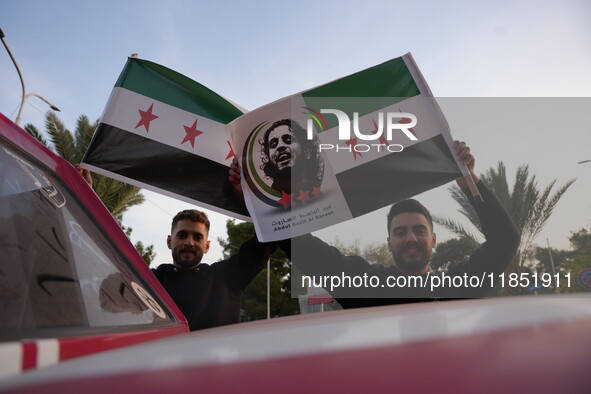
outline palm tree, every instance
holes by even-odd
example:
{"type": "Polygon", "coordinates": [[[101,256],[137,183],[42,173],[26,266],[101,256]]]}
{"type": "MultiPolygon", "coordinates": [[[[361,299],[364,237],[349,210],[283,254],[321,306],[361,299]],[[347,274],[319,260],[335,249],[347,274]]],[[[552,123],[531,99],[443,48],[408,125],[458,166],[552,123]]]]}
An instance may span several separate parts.
{"type": "MultiPolygon", "coordinates": [[[[551,215],[557,203],[575,179],[571,179],[553,193],[552,190],[556,183],[556,179],[544,188],[538,188],[538,183],[535,175],[530,175],[528,165],[522,165],[517,170],[514,184],[512,190],[509,189],[505,165],[500,161],[496,168],[490,168],[480,178],[484,184],[495,194],[507,211],[514,222],[521,235],[521,241],[513,262],[513,267],[508,268],[515,272],[522,272],[528,255],[533,251],[533,242],[551,215]]],[[[463,192],[455,185],[450,188],[451,196],[460,206],[459,212],[463,214],[482,234],[482,229],[476,212],[463,192]]],[[[477,242],[477,238],[456,221],[435,216],[434,221],[449,229],[453,232],[463,237],[467,237],[477,242]]]]}
{"type": "MultiPolygon", "coordinates": [[[[45,121],[45,126],[51,141],[50,145],[36,127],[31,124],[25,125],[24,129],[35,138],[73,165],[81,162],[98,124],[98,120],[91,124],[87,116],[83,115],[79,116],[74,133],[68,130],[54,112],[48,111],[45,121]]],[[[98,174],[92,174],[93,184],[93,189],[117,221],[121,224],[122,214],[131,207],[140,204],[145,200],[139,188],[98,174]]]]}
{"type": "MultiPolygon", "coordinates": [[[[87,116],[83,115],[79,116],[74,134],[68,130],[54,112],[48,111],[46,115],[45,126],[50,139],[50,144],[33,124],[26,124],[24,129],[43,144],[73,165],[81,162],[98,124],[98,120],[91,124],[87,116]]],[[[128,236],[131,234],[132,229],[122,225],[122,215],[129,208],[144,202],[144,196],[140,193],[141,189],[137,187],[103,176],[92,173],[93,188],[95,192],[128,236]]],[[[134,246],[149,266],[155,256],[153,244],[147,246],[139,240],[134,246]]]]}

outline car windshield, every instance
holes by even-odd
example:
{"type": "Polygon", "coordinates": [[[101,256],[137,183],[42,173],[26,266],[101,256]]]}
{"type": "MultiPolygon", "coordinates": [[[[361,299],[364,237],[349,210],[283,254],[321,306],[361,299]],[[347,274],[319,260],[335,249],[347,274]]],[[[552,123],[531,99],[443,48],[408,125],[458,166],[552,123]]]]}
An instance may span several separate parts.
{"type": "Polygon", "coordinates": [[[20,151],[0,141],[0,340],[4,341],[30,337],[64,336],[138,329],[138,325],[166,325],[174,322],[171,313],[135,272],[130,263],[89,216],[73,193],[49,171],[20,151]]]}

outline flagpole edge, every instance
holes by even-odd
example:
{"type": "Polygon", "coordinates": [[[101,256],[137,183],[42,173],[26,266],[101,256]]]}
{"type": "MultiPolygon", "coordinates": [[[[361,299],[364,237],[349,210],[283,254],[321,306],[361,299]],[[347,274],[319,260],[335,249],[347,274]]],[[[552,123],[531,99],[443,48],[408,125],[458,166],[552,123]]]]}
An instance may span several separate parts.
{"type": "Polygon", "coordinates": [[[482,197],[478,189],[474,180],[471,175],[472,174],[468,174],[470,175],[464,176],[464,180],[465,180],[472,195],[476,201],[480,203],[484,202],[482,197]]]}

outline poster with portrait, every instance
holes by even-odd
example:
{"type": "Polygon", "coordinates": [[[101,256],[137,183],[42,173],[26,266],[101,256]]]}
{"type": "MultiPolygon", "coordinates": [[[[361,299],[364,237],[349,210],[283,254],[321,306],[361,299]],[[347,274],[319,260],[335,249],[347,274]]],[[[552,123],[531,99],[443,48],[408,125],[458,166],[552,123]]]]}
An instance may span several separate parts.
{"type": "Polygon", "coordinates": [[[460,165],[452,153],[452,140],[447,122],[410,53],[362,71],[277,101],[242,115],[225,126],[241,168],[245,201],[260,241],[272,241],[290,238],[322,229],[367,213],[441,185],[467,174],[465,167],[460,165]]]}
{"type": "Polygon", "coordinates": [[[266,242],[289,238],[311,232],[353,218],[330,164],[319,150],[317,138],[308,139],[304,127],[307,118],[292,112],[293,100],[298,100],[296,95],[275,102],[251,112],[239,118],[227,125],[227,131],[241,167],[245,202],[253,220],[258,238],[266,242]]]}

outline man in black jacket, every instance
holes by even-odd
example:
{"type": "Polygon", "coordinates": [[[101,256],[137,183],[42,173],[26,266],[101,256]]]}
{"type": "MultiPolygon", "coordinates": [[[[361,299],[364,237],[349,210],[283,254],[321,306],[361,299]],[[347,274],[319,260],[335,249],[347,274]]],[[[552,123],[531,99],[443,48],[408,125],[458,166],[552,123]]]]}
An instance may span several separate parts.
{"type": "MultiPolygon", "coordinates": [[[[454,141],[454,148],[457,159],[466,165],[482,197],[482,201],[475,201],[464,178],[457,179],[457,184],[469,198],[476,211],[481,222],[486,241],[468,260],[445,273],[449,281],[444,281],[430,272],[429,263],[436,240],[430,212],[416,200],[406,200],[393,205],[387,218],[388,234],[387,242],[396,264],[386,267],[371,264],[359,256],[345,256],[335,248],[315,237],[307,235],[279,242],[279,246],[289,255],[293,263],[308,276],[314,276],[317,283],[324,280],[323,287],[335,297],[344,308],[349,308],[434,300],[438,299],[479,297],[487,295],[500,274],[504,272],[516,252],[520,240],[520,236],[511,219],[496,197],[480,182],[474,172],[475,160],[465,143],[454,141]],[[369,285],[365,279],[362,286],[355,286],[355,278],[359,284],[362,278],[375,278],[369,285]],[[339,287],[326,288],[338,281],[339,287]]],[[[236,183],[239,179],[239,167],[232,165],[229,181],[236,183]]]]}
{"type": "Polygon", "coordinates": [[[187,319],[191,330],[201,329],[236,323],[239,321],[241,293],[261,270],[274,249],[273,245],[260,243],[254,236],[240,247],[239,252],[228,259],[209,265],[200,263],[203,257],[209,250],[210,244],[208,237],[210,223],[205,213],[195,210],[186,210],[178,213],[173,219],[171,233],[167,239],[167,245],[172,252],[173,264],[163,264],[152,270],[161,283],[187,319]]]}
{"type": "MultiPolygon", "coordinates": [[[[208,238],[210,223],[206,213],[196,210],[183,210],[172,219],[171,233],[167,238],[167,244],[172,253],[173,264],[162,264],[152,271],[187,319],[191,331],[225,325],[239,322],[241,293],[262,269],[277,245],[263,244],[254,236],[243,244],[237,253],[228,259],[209,265],[200,263],[203,257],[209,250],[210,244],[208,238]]],[[[118,274],[108,276],[101,286],[100,300],[102,308],[114,312],[129,311],[133,313],[139,313],[146,308],[134,297],[127,299],[119,289],[129,284],[118,274]]],[[[75,165],[77,169],[88,184],[92,188],[92,179],[89,171],[84,169],[79,165],[75,165]]]]}

